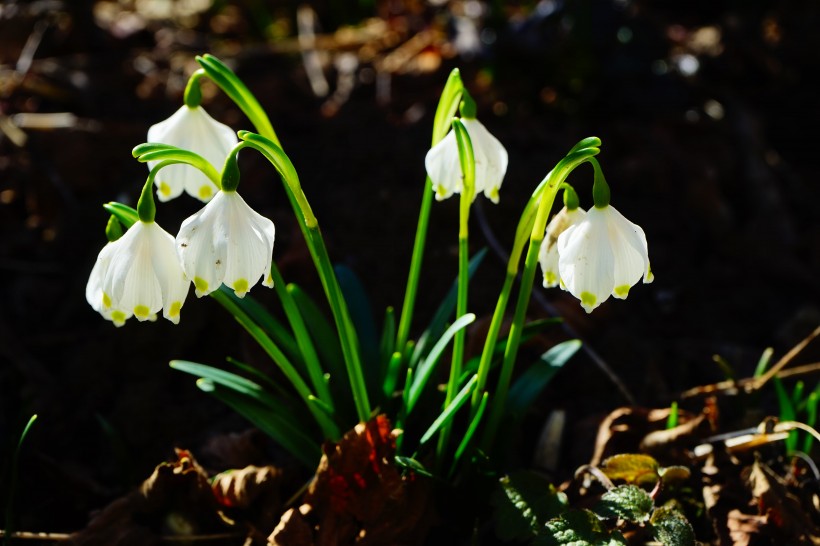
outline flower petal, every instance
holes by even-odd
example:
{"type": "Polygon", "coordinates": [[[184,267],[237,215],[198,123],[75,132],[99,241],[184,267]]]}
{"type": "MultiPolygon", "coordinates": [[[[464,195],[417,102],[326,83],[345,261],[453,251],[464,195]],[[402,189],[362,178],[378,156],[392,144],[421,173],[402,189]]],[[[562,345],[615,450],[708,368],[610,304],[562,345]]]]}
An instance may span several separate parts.
{"type": "Polygon", "coordinates": [[[610,242],[614,257],[614,286],[612,295],[617,298],[626,299],[630,288],[649,270],[646,240],[645,234],[641,228],[628,220],[612,206],[608,206],[602,209],[597,209],[606,217],[610,242]]]}
{"type": "Polygon", "coordinates": [[[454,193],[460,193],[462,189],[462,173],[458,154],[458,150],[455,133],[451,130],[441,141],[428,151],[425,158],[425,165],[427,173],[434,187],[436,200],[440,201],[449,197],[454,193]]]}
{"type": "Polygon", "coordinates": [[[558,237],[558,244],[560,277],[567,290],[580,300],[585,310],[590,312],[607,299],[613,290],[614,282],[614,257],[610,247],[605,218],[595,213],[593,209],[588,212],[584,220],[578,224],[571,226],[558,237]]]}
{"type": "MultiPolygon", "coordinates": [[[[151,127],[148,132],[148,141],[164,143],[195,152],[212,164],[217,170],[221,170],[229,152],[239,140],[231,128],[215,120],[201,107],[193,107],[183,106],[168,119],[151,127]]],[[[183,190],[206,203],[216,193],[217,189],[213,182],[198,169],[188,165],[172,165],[162,169],[157,177],[158,196],[161,201],[166,201],[180,195],[183,190]]],[[[155,166],[157,162],[148,162],[149,170],[155,166]]]]}
{"type": "Polygon", "coordinates": [[[499,140],[490,133],[478,119],[464,118],[462,121],[470,136],[474,149],[476,173],[476,195],[481,192],[494,203],[499,203],[499,191],[508,166],[508,153],[499,140]]]}

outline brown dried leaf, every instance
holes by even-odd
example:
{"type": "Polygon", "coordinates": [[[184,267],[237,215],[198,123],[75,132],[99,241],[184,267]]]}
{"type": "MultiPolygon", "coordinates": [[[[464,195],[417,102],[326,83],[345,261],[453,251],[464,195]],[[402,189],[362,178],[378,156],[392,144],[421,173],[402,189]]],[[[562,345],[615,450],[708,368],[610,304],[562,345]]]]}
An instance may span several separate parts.
{"type": "Polygon", "coordinates": [[[778,476],[766,465],[758,460],[752,466],[747,479],[752,495],[757,501],[760,515],[766,516],[769,522],[790,539],[790,543],[820,545],[820,527],[814,524],[800,500],[791,493],[782,479],[778,476]]]}
{"type": "Polygon", "coordinates": [[[266,536],[281,513],[283,505],[281,493],[282,472],[277,468],[270,466],[263,467],[249,466],[240,470],[234,470],[217,475],[213,480],[212,488],[218,503],[229,510],[232,517],[239,511],[243,515],[242,519],[251,523],[266,536]]]}
{"type": "MultiPolygon", "coordinates": [[[[395,442],[400,432],[392,430],[388,419],[382,415],[358,425],[337,444],[327,444],[315,478],[306,495],[300,512],[314,529],[313,542],[316,546],[373,545],[408,545],[420,543],[429,528],[431,515],[428,482],[410,473],[403,476],[394,464],[395,442]]],[[[291,512],[287,522],[283,520],[269,540],[275,544],[287,544],[282,537],[302,534],[303,520],[291,512]]]]}
{"type": "Polygon", "coordinates": [[[134,492],[113,502],[95,517],[84,530],[72,535],[72,544],[81,545],[116,544],[120,546],[149,546],[161,543],[163,536],[189,536],[201,534],[220,534],[232,531],[231,524],[223,517],[210,486],[207,475],[188,451],[177,449],[177,461],[159,464],[151,476],[134,492]]]}
{"type": "Polygon", "coordinates": [[[751,546],[755,544],[768,543],[770,539],[762,539],[763,531],[768,524],[768,520],[767,516],[753,515],[745,514],[736,509],[728,512],[727,525],[733,546],[751,546]]]}

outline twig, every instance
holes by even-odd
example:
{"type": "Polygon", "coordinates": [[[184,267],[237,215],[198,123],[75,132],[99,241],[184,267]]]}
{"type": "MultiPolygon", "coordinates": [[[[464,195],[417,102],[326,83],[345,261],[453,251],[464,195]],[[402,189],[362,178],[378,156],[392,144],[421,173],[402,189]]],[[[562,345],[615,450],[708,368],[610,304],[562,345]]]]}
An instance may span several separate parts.
{"type": "Polygon", "coordinates": [[[769,380],[774,376],[795,357],[812,341],[820,334],[820,325],[813,332],[789,351],[773,366],[764,374],[756,379],[752,388],[752,390],[758,390],[769,380]]]}

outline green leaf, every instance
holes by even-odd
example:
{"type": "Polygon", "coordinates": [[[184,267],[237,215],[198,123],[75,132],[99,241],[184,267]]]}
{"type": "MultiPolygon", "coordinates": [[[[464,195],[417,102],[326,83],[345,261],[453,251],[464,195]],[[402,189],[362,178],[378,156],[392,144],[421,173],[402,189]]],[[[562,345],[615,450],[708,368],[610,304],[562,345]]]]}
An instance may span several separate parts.
{"type": "Polygon", "coordinates": [[[532,542],[534,546],[627,546],[627,541],[618,531],[608,531],[594,513],[588,510],[573,510],[563,514],[559,517],[548,522],[545,527],[545,535],[532,542]]]}
{"type": "Polygon", "coordinates": [[[396,324],[395,313],[393,307],[387,307],[385,314],[382,328],[382,332],[379,349],[381,374],[379,383],[383,384],[386,374],[387,368],[383,365],[389,362],[396,349],[395,345],[396,333],[396,324]]]}
{"type": "Polygon", "coordinates": [[[623,480],[629,483],[635,483],[639,484],[644,483],[655,484],[659,478],[659,465],[655,459],[650,456],[641,454],[617,454],[607,459],[603,462],[601,470],[612,480],[623,480]]]}
{"type": "Polygon", "coordinates": [[[375,393],[374,384],[380,374],[380,342],[369,298],[360,280],[351,269],[343,265],[333,267],[344,298],[347,304],[351,320],[358,335],[361,356],[364,367],[364,376],[368,381],[368,392],[372,397],[375,393]]]}
{"type": "Polygon", "coordinates": [[[527,369],[518,379],[509,391],[508,399],[509,413],[521,415],[529,408],[559,370],[581,347],[581,341],[576,339],[563,342],[553,347],[543,354],[538,361],[527,369]]]}
{"type": "Polygon", "coordinates": [[[431,439],[436,432],[453,419],[456,413],[468,399],[471,392],[476,385],[477,375],[473,377],[454,398],[428,429],[422,437],[419,444],[422,445],[431,439]]]}
{"type": "MultiPolygon", "coordinates": [[[[409,367],[415,367],[422,357],[426,355],[434,339],[439,339],[447,323],[454,312],[456,304],[458,287],[458,280],[456,279],[445,297],[442,301],[429,325],[419,338],[409,362],[409,367]]],[[[483,260],[488,250],[485,248],[475,254],[470,261],[468,268],[468,277],[472,277],[476,270],[483,260]]]]}
{"type": "MultiPolygon", "coordinates": [[[[520,342],[521,344],[525,343],[551,326],[563,322],[563,318],[546,318],[532,321],[524,325],[521,335],[520,342]]],[[[505,336],[495,343],[492,353],[494,358],[502,356],[507,347],[507,339],[505,336]]],[[[478,368],[481,356],[477,356],[470,359],[465,365],[465,371],[470,372],[475,372],[478,368]]],[[[492,366],[497,365],[497,360],[492,366]]]]}
{"type": "Polygon", "coordinates": [[[457,320],[448,328],[437,342],[424,360],[420,362],[414,373],[413,383],[409,388],[409,394],[407,398],[407,404],[406,413],[410,414],[429,379],[436,365],[448,344],[455,334],[457,332],[473,322],[476,318],[474,314],[468,313],[457,320]]]}
{"type": "Polygon", "coordinates": [[[496,533],[499,539],[504,541],[529,539],[539,534],[547,521],[560,515],[567,507],[567,496],[557,491],[551,483],[542,475],[529,471],[520,471],[500,479],[499,483],[500,487],[493,492],[491,503],[494,508],[494,518],[496,522],[496,533]]]}
{"type": "Polygon", "coordinates": [[[418,461],[410,457],[402,456],[395,456],[395,461],[398,466],[406,469],[423,476],[432,478],[435,476],[429,471],[418,461]]]}
{"type": "Polygon", "coordinates": [[[599,515],[606,518],[618,518],[637,523],[642,523],[648,521],[654,506],[654,501],[646,491],[634,485],[621,485],[604,493],[594,510],[599,515]]]}
{"type": "MultiPolygon", "coordinates": [[[[779,417],[781,421],[794,421],[796,418],[796,410],[791,398],[785,388],[781,379],[777,377],[773,377],[772,382],[775,388],[779,405],[779,417]]],[[[790,454],[796,451],[798,439],[797,431],[791,431],[788,436],[785,442],[786,452],[790,454]]]]}
{"type": "Polygon", "coordinates": [[[261,328],[286,355],[292,361],[301,365],[302,361],[301,353],[294,337],[282,323],[272,315],[249,294],[242,298],[238,298],[233,290],[222,284],[217,291],[212,292],[211,296],[219,302],[229,313],[238,318],[240,314],[261,328]]]}
{"type": "Polygon", "coordinates": [[[693,546],[696,544],[694,530],[684,515],[679,511],[675,509],[667,507],[659,507],[653,514],[650,521],[652,528],[654,537],[666,546],[693,546]]]}
{"type": "Polygon", "coordinates": [[[308,330],[315,343],[318,352],[322,360],[326,365],[332,377],[343,378],[345,373],[344,362],[340,344],[336,330],[321,311],[313,299],[299,286],[292,283],[288,285],[288,290],[293,297],[304,319],[308,330]]]}

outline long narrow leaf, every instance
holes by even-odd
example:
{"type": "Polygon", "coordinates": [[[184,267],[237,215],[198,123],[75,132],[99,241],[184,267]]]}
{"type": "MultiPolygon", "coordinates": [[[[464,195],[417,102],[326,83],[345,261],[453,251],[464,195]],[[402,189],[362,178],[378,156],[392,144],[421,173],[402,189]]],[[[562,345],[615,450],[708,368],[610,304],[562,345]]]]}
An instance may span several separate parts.
{"type": "Polygon", "coordinates": [[[364,368],[364,375],[368,385],[368,391],[371,397],[375,394],[374,385],[379,376],[379,338],[369,298],[360,280],[351,269],[343,265],[336,265],[334,270],[347,305],[353,325],[358,335],[360,351],[364,368]]]}
{"type": "MultiPolygon", "coordinates": [[[[415,367],[420,360],[427,352],[434,339],[438,339],[445,328],[445,324],[449,321],[455,309],[457,298],[458,284],[458,280],[456,279],[445,297],[442,301],[429,325],[419,338],[411,357],[409,364],[410,367],[415,367]]],[[[475,254],[469,263],[468,270],[468,276],[471,278],[486,255],[487,249],[485,248],[475,254]]]]}
{"type": "Polygon", "coordinates": [[[553,347],[543,354],[538,361],[521,374],[510,390],[508,400],[509,412],[520,416],[534,401],[564,364],[581,348],[581,341],[576,339],[563,342],[553,347]]]}
{"type": "Polygon", "coordinates": [[[485,412],[489,397],[489,393],[484,392],[477,410],[470,423],[455,453],[450,472],[451,476],[456,469],[463,455],[469,446],[485,412]]]}
{"type": "MultiPolygon", "coordinates": [[[[562,318],[546,318],[532,321],[524,326],[521,336],[521,344],[525,343],[531,339],[544,331],[551,326],[563,322],[562,318]]],[[[493,357],[498,357],[502,356],[507,344],[507,338],[505,337],[495,343],[493,350],[493,357]]],[[[465,371],[471,373],[476,371],[479,365],[481,356],[477,356],[470,359],[465,366],[465,371]]]]}
{"type": "Polygon", "coordinates": [[[453,399],[449,405],[444,410],[436,419],[421,438],[419,444],[422,445],[431,439],[444,425],[452,421],[458,411],[468,399],[472,390],[476,386],[477,376],[474,376],[453,399]]]}
{"type": "Polygon", "coordinates": [[[396,322],[395,313],[393,307],[387,307],[383,323],[380,345],[380,363],[382,367],[382,372],[380,376],[380,383],[383,383],[386,370],[384,364],[389,362],[396,349],[395,343],[396,335],[396,322]]]}
{"type": "Polygon", "coordinates": [[[410,414],[429,379],[434,369],[445,349],[457,332],[461,330],[474,321],[476,317],[473,313],[468,313],[455,321],[444,333],[435,344],[426,358],[419,364],[415,370],[413,382],[410,386],[406,404],[406,413],[410,414]]]}
{"type": "Polygon", "coordinates": [[[288,357],[293,362],[302,365],[301,353],[295,339],[281,322],[272,315],[261,305],[253,299],[251,295],[247,295],[243,298],[238,298],[234,291],[223,285],[211,294],[225,309],[235,317],[241,314],[247,319],[259,326],[288,357]]]}

